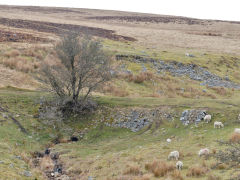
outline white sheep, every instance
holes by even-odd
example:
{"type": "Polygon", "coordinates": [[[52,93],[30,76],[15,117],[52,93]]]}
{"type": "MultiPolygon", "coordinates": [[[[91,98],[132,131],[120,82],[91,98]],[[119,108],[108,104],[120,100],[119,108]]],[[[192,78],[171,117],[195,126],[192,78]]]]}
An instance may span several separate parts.
{"type": "Polygon", "coordinates": [[[168,158],[169,160],[173,159],[178,160],[179,158],[179,152],[177,151],[173,151],[169,153],[168,158]]]}
{"type": "Polygon", "coordinates": [[[240,128],[235,128],[234,133],[239,133],[240,135],[240,128]]]}
{"type": "Polygon", "coordinates": [[[172,140],[169,138],[166,140],[168,143],[171,143],[172,140]]]}
{"type": "Polygon", "coordinates": [[[205,156],[210,154],[210,150],[207,148],[203,148],[205,149],[201,149],[198,154],[200,157],[204,155],[205,156]]]}
{"type": "Polygon", "coordinates": [[[182,161],[178,161],[176,164],[176,168],[179,170],[182,170],[183,166],[183,162],[182,161]]]}
{"type": "Polygon", "coordinates": [[[207,115],[204,117],[204,121],[208,123],[211,122],[211,115],[207,114],[209,115],[207,115]]]}
{"type": "Polygon", "coordinates": [[[224,126],[222,122],[215,121],[214,124],[214,128],[223,128],[224,126]]]}

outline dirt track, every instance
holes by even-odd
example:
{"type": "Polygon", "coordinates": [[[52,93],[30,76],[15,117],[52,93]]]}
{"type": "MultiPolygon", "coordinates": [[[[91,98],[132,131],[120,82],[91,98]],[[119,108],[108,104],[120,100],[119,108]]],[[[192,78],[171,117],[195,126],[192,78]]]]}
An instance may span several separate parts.
{"type": "Polygon", "coordinates": [[[117,40],[119,41],[123,40],[130,41],[136,41],[136,39],[131,37],[124,36],[113,34],[116,32],[115,31],[98,28],[69,24],[63,24],[47,22],[37,21],[24,20],[16,19],[1,18],[0,20],[0,24],[11,27],[19,28],[37,30],[35,31],[51,33],[61,35],[70,31],[75,32],[77,32],[85,34],[89,34],[95,36],[106,38],[113,40],[117,40]]]}

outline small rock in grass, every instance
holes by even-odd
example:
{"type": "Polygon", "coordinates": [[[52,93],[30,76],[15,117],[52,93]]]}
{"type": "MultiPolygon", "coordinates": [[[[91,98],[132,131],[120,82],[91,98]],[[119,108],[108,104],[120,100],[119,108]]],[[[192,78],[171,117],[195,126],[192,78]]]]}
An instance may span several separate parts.
{"type": "Polygon", "coordinates": [[[8,115],[4,113],[2,114],[3,118],[8,118],[8,115]]]}
{"type": "Polygon", "coordinates": [[[25,170],[23,174],[25,175],[23,176],[30,177],[32,176],[32,173],[29,171],[27,171],[25,170]]]}
{"type": "Polygon", "coordinates": [[[88,176],[88,180],[93,180],[93,177],[92,176],[88,176]]]}

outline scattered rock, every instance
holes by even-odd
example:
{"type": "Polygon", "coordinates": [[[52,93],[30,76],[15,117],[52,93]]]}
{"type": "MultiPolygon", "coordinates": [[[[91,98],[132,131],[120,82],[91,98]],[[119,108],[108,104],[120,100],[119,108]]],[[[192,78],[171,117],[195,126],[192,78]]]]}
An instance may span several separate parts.
{"type": "Polygon", "coordinates": [[[58,180],[70,180],[70,178],[66,175],[61,175],[61,176],[56,179],[58,180]]]}
{"type": "Polygon", "coordinates": [[[127,108],[125,109],[117,109],[113,111],[109,112],[109,113],[108,117],[103,117],[108,120],[105,123],[106,126],[115,127],[125,128],[129,129],[134,132],[140,131],[142,129],[147,126],[151,125],[153,121],[158,121],[165,120],[169,121],[169,122],[173,120],[173,117],[171,113],[173,113],[169,108],[163,109],[165,110],[159,109],[151,109],[151,110],[143,108],[135,108],[129,109],[131,108],[127,108]]]}
{"type": "Polygon", "coordinates": [[[227,81],[231,81],[230,80],[228,76],[225,76],[225,80],[227,81]]]}
{"type": "Polygon", "coordinates": [[[185,53],[185,56],[190,57],[195,57],[193,54],[185,53]]]}
{"type": "Polygon", "coordinates": [[[197,124],[203,120],[204,120],[205,115],[207,114],[206,111],[207,110],[198,110],[192,109],[194,110],[187,110],[183,111],[181,117],[180,116],[180,121],[185,125],[193,124],[197,124]]]}
{"type": "Polygon", "coordinates": [[[21,160],[21,156],[15,156],[15,158],[21,160]]]}
{"type": "Polygon", "coordinates": [[[4,113],[2,114],[3,118],[6,118],[7,120],[8,116],[8,115],[4,113]]]}
{"type": "MultiPolygon", "coordinates": [[[[144,65],[145,67],[144,63],[152,63],[154,70],[155,68],[158,73],[164,74],[165,72],[169,72],[174,76],[188,76],[190,79],[198,81],[203,81],[199,84],[203,86],[207,85],[210,87],[222,87],[229,88],[240,89],[240,84],[237,84],[231,81],[228,76],[222,78],[212,73],[205,68],[202,67],[195,64],[184,64],[180,62],[175,61],[167,62],[160,60],[138,56],[132,56],[122,55],[123,59],[137,63],[141,63],[143,68],[144,65]]],[[[188,53],[184,54],[189,57],[194,57],[194,55],[188,53]]]]}
{"type": "Polygon", "coordinates": [[[27,177],[31,177],[32,175],[33,174],[29,171],[26,171],[26,169],[23,173],[23,175],[27,177]]]}
{"type": "Polygon", "coordinates": [[[50,153],[50,150],[51,149],[47,148],[44,153],[47,155],[51,154],[50,153]]]}
{"type": "Polygon", "coordinates": [[[88,176],[88,180],[93,180],[93,177],[92,176],[88,176]]]}

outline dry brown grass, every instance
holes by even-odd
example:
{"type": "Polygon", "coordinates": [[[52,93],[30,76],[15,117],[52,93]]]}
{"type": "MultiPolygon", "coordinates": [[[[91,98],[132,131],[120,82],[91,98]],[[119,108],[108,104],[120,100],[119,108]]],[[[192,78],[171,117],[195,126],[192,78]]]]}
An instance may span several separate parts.
{"type": "Polygon", "coordinates": [[[217,150],[216,149],[212,149],[212,154],[216,154],[217,150]]]}
{"type": "Polygon", "coordinates": [[[150,174],[146,174],[141,177],[137,177],[133,180],[150,180],[152,176],[150,174]]]}
{"type": "Polygon", "coordinates": [[[228,166],[226,164],[222,163],[217,165],[217,169],[221,170],[226,169],[227,169],[228,166]]]}
{"type": "Polygon", "coordinates": [[[173,164],[169,164],[163,161],[153,161],[155,162],[145,164],[145,169],[153,173],[155,177],[162,177],[175,170],[175,166],[173,164]]]}
{"type": "Polygon", "coordinates": [[[187,176],[190,177],[199,177],[204,175],[208,172],[208,168],[200,166],[195,166],[191,168],[190,168],[187,173],[187,176]]]}
{"type": "Polygon", "coordinates": [[[22,72],[29,73],[27,72],[32,72],[36,69],[39,68],[39,63],[35,62],[34,63],[22,58],[18,57],[17,58],[13,58],[5,59],[2,61],[2,65],[3,64],[7,67],[11,69],[14,69],[22,72]]]}
{"type": "Polygon", "coordinates": [[[40,161],[39,166],[40,164],[40,169],[43,171],[52,171],[54,167],[54,164],[52,160],[49,156],[44,156],[40,161]]]}
{"type": "MultiPolygon", "coordinates": [[[[57,17],[55,13],[46,13],[39,8],[35,13],[27,13],[22,9],[3,8],[5,9],[0,14],[2,17],[19,19],[20,15],[24,15],[24,19],[35,20],[39,20],[40,16],[42,21],[48,21],[60,23],[77,24],[108,29],[115,30],[117,34],[134,37],[139,40],[135,43],[138,45],[143,45],[147,48],[156,47],[157,50],[163,49],[168,50],[169,48],[174,49],[192,49],[212,51],[216,52],[239,53],[240,42],[238,40],[239,36],[238,32],[239,32],[240,25],[227,22],[221,22],[211,21],[211,27],[208,26],[209,22],[205,21],[205,23],[201,24],[190,25],[183,22],[182,24],[176,23],[155,23],[150,21],[148,22],[134,22],[118,20],[115,19],[111,20],[97,21],[93,19],[85,20],[86,13],[90,16],[154,16],[151,14],[146,14],[125,12],[81,9],[80,10],[74,9],[74,11],[78,11],[82,13],[75,13],[74,16],[69,16],[69,13],[65,12],[59,12],[57,17]],[[194,33],[196,34],[189,34],[189,32],[194,33]],[[228,48],[225,47],[227,43],[228,48]]],[[[53,11],[49,8],[49,12],[53,11]]]]}
{"type": "Polygon", "coordinates": [[[23,51],[23,55],[31,57],[36,57],[37,55],[36,51],[33,49],[26,49],[23,51]]]}
{"type": "Polygon", "coordinates": [[[151,72],[141,72],[140,74],[136,75],[131,74],[127,75],[123,75],[121,76],[131,82],[138,83],[143,83],[144,81],[148,81],[154,78],[154,74],[151,72]]]}
{"type": "Polygon", "coordinates": [[[172,180],[183,180],[184,178],[182,176],[180,171],[176,170],[175,170],[167,175],[170,177],[171,177],[172,180]]]}
{"type": "Polygon", "coordinates": [[[234,132],[231,136],[229,140],[231,142],[236,143],[240,142],[240,133],[236,133],[234,132]]]}
{"type": "Polygon", "coordinates": [[[129,95],[129,93],[125,90],[110,84],[107,85],[102,88],[102,91],[105,93],[109,93],[115,96],[121,97],[125,97],[129,95]]]}
{"type": "Polygon", "coordinates": [[[208,174],[207,180],[220,180],[222,179],[218,176],[210,174],[209,176],[208,174]]]}
{"type": "Polygon", "coordinates": [[[223,96],[227,96],[228,94],[226,89],[222,87],[211,87],[210,89],[214,90],[216,94],[223,96]]]}
{"type": "Polygon", "coordinates": [[[6,53],[5,51],[4,56],[8,58],[15,57],[19,56],[21,53],[17,50],[12,50],[7,52],[6,53]]]}
{"type": "Polygon", "coordinates": [[[149,97],[160,98],[161,96],[162,95],[155,93],[151,93],[153,94],[149,94],[142,97],[149,97]]]}
{"type": "Polygon", "coordinates": [[[131,166],[133,165],[129,166],[128,164],[127,168],[124,173],[126,175],[138,175],[142,174],[142,173],[139,167],[137,166],[131,166]]]}

